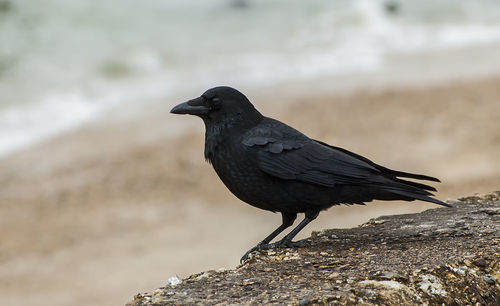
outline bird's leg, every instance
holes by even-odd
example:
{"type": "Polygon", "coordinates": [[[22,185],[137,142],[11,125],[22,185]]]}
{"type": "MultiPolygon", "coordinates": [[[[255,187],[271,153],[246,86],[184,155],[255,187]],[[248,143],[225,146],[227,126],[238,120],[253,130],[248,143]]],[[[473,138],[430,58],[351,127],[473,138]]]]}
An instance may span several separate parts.
{"type": "Polygon", "coordinates": [[[282,224],[258,244],[254,247],[247,251],[240,260],[240,263],[243,263],[248,257],[248,255],[254,251],[263,249],[267,249],[271,247],[272,246],[268,243],[282,232],[293,224],[298,214],[294,213],[284,213],[283,211],[282,216],[282,224]]]}
{"type": "Polygon", "coordinates": [[[305,214],[305,218],[288,234],[282,239],[279,241],[275,243],[276,247],[285,247],[299,246],[303,245],[299,242],[292,242],[292,240],[299,232],[319,215],[319,211],[307,211],[305,214]]]}

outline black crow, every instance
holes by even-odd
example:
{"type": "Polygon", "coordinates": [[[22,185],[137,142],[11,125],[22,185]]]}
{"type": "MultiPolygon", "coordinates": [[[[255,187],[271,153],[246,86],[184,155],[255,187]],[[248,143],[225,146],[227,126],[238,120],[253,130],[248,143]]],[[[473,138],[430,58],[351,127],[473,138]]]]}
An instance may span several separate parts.
{"type": "Polygon", "coordinates": [[[377,164],[362,156],[308,137],[295,129],[277,120],[263,116],[240,91],[229,87],[216,87],[206,91],[199,97],[177,105],[172,109],[170,113],[196,115],[204,121],[206,130],[204,155],[228,189],[241,200],[257,208],[282,213],[282,224],[261,242],[244,254],[242,263],[252,251],[277,247],[289,247],[295,244],[292,240],[305,226],[316,218],[321,211],[338,204],[361,204],[375,200],[402,200],[406,201],[421,200],[445,206],[451,206],[430,196],[436,189],[427,185],[402,178],[440,182],[435,177],[392,170],[377,164]],[[305,219],[279,242],[269,244],[275,237],[287,228],[293,225],[298,213],[305,213],[305,219]]]}

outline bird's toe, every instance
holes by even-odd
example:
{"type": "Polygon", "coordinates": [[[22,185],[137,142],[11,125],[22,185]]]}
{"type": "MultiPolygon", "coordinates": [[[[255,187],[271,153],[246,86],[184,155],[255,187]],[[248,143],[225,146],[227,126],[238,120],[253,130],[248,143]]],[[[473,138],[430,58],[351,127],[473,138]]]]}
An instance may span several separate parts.
{"type": "Polygon", "coordinates": [[[255,251],[268,249],[270,248],[270,244],[263,244],[261,243],[256,246],[252,248],[245,253],[240,260],[240,264],[242,264],[248,259],[250,254],[255,251]]]}

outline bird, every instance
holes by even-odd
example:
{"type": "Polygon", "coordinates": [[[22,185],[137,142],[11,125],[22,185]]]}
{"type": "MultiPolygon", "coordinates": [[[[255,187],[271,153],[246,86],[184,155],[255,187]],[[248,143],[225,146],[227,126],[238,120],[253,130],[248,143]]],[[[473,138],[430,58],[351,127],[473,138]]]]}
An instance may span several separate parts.
{"type": "Polygon", "coordinates": [[[413,180],[440,182],[437,178],[425,175],[393,170],[377,164],[360,155],[309,137],[285,123],[262,115],[242,92],[228,86],[219,86],[207,90],[200,96],[177,105],[171,109],[171,114],[189,114],[201,118],[205,125],[204,158],[210,163],[221,180],[232,193],[242,201],[257,208],[281,214],[282,222],[279,227],[243,255],[240,262],[245,262],[253,251],[300,246],[300,242],[291,241],[297,234],[323,211],[335,205],[364,204],[373,200],[391,201],[396,200],[411,201],[420,200],[448,207],[452,206],[433,197],[432,191],[438,191],[433,187],[413,180]],[[298,215],[302,213],[306,217],[278,242],[270,243],[282,232],[293,225],[298,215]]]}

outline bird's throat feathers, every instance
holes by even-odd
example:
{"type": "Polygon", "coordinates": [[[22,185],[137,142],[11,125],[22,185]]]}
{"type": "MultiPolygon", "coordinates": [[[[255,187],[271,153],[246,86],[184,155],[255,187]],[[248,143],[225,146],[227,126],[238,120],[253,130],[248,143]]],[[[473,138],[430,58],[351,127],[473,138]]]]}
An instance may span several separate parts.
{"type": "Polygon", "coordinates": [[[243,134],[247,130],[252,128],[258,124],[262,118],[262,116],[258,113],[256,114],[260,115],[255,118],[248,118],[239,113],[232,116],[215,119],[207,118],[203,120],[206,128],[205,137],[205,146],[204,155],[207,162],[211,163],[216,156],[218,148],[223,144],[227,142],[228,139],[236,137],[243,134]]]}
{"type": "Polygon", "coordinates": [[[224,131],[230,127],[225,128],[221,125],[211,124],[212,125],[206,124],[205,143],[204,155],[207,162],[211,163],[216,153],[217,148],[223,140],[226,131],[224,131]]]}

